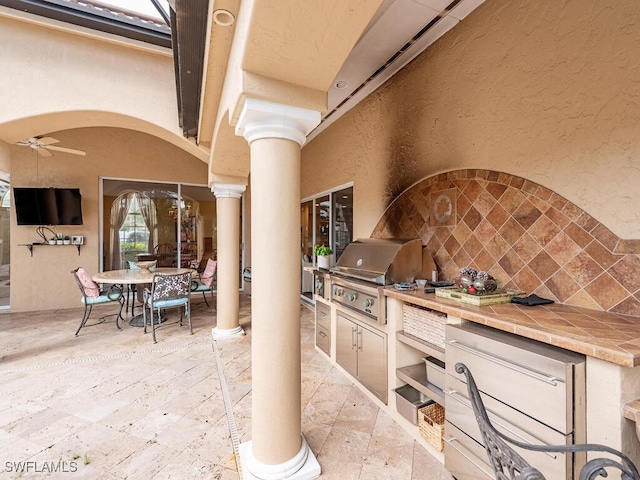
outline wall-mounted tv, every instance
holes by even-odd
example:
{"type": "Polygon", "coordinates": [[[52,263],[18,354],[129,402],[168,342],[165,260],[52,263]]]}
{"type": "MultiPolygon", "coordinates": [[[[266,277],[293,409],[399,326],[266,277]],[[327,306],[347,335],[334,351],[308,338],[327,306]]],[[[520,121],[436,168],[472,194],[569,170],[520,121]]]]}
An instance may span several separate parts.
{"type": "Polygon", "coordinates": [[[39,188],[13,187],[13,199],[18,225],[83,225],[81,203],[81,195],[78,188],[39,188]]]}

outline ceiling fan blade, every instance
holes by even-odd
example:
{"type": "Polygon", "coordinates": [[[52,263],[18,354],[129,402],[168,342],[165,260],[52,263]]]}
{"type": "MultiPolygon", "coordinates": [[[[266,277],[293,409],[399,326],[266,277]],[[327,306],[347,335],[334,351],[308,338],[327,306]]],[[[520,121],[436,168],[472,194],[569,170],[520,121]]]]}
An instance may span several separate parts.
{"type": "Polygon", "coordinates": [[[42,145],[49,145],[54,144],[59,142],[60,141],[52,137],[41,137],[43,138],[38,138],[36,139],[39,144],[42,145]]]}
{"type": "Polygon", "coordinates": [[[46,149],[47,148],[37,148],[35,149],[37,153],[37,154],[43,157],[51,157],[52,155],[53,154],[46,149]]]}
{"type": "Polygon", "coordinates": [[[72,154],[79,155],[83,156],[86,155],[86,152],[78,150],[62,147],[60,147],[49,145],[45,146],[44,145],[42,149],[46,150],[50,150],[59,151],[72,154]]]}
{"type": "Polygon", "coordinates": [[[29,138],[16,142],[16,145],[25,146],[30,146],[34,144],[37,140],[34,138],[29,138]]]}

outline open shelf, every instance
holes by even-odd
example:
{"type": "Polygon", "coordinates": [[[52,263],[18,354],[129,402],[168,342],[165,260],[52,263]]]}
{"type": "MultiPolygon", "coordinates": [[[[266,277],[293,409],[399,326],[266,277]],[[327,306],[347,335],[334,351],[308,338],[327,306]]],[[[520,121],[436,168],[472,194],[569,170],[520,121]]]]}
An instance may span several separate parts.
{"type": "Polygon", "coordinates": [[[434,357],[441,361],[445,362],[445,352],[443,348],[425,341],[419,338],[404,332],[403,330],[396,333],[396,339],[401,342],[430,356],[434,357]]]}
{"type": "Polygon", "coordinates": [[[76,247],[78,252],[78,256],[79,254],[80,256],[81,244],[51,245],[47,243],[32,243],[28,244],[20,244],[20,246],[24,246],[28,248],[32,258],[33,256],[33,248],[37,246],[48,247],[52,248],[55,247],[76,247]]]}
{"type": "Polygon", "coordinates": [[[425,394],[443,407],[445,403],[444,397],[444,393],[441,389],[427,381],[426,371],[424,363],[412,365],[396,369],[396,377],[410,385],[417,390],[425,394]]]}

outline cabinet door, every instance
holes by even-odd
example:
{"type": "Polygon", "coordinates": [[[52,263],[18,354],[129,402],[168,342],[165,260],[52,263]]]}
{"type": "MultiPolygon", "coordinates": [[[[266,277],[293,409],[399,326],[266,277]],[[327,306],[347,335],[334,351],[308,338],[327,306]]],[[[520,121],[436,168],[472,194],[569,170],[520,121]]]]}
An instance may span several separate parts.
{"type": "Polygon", "coordinates": [[[365,386],[384,402],[387,403],[387,392],[388,388],[387,373],[387,356],[386,335],[378,333],[363,327],[359,327],[357,332],[358,364],[358,378],[364,386],[365,386]]]}
{"type": "Polygon", "coordinates": [[[344,368],[352,375],[356,378],[358,373],[357,343],[357,325],[353,322],[343,316],[338,311],[336,318],[336,362],[344,368]]]}

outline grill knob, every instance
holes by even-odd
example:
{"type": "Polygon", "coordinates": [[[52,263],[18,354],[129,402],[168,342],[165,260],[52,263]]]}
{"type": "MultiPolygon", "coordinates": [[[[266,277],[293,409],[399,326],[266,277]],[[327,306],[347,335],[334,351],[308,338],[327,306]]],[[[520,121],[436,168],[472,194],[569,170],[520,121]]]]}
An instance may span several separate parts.
{"type": "Polygon", "coordinates": [[[353,293],[349,296],[349,300],[353,302],[354,301],[358,298],[358,294],[357,293],[353,293]]]}
{"type": "Polygon", "coordinates": [[[374,302],[374,300],[372,299],[366,299],[364,302],[365,307],[368,308],[373,306],[374,302]]]}

